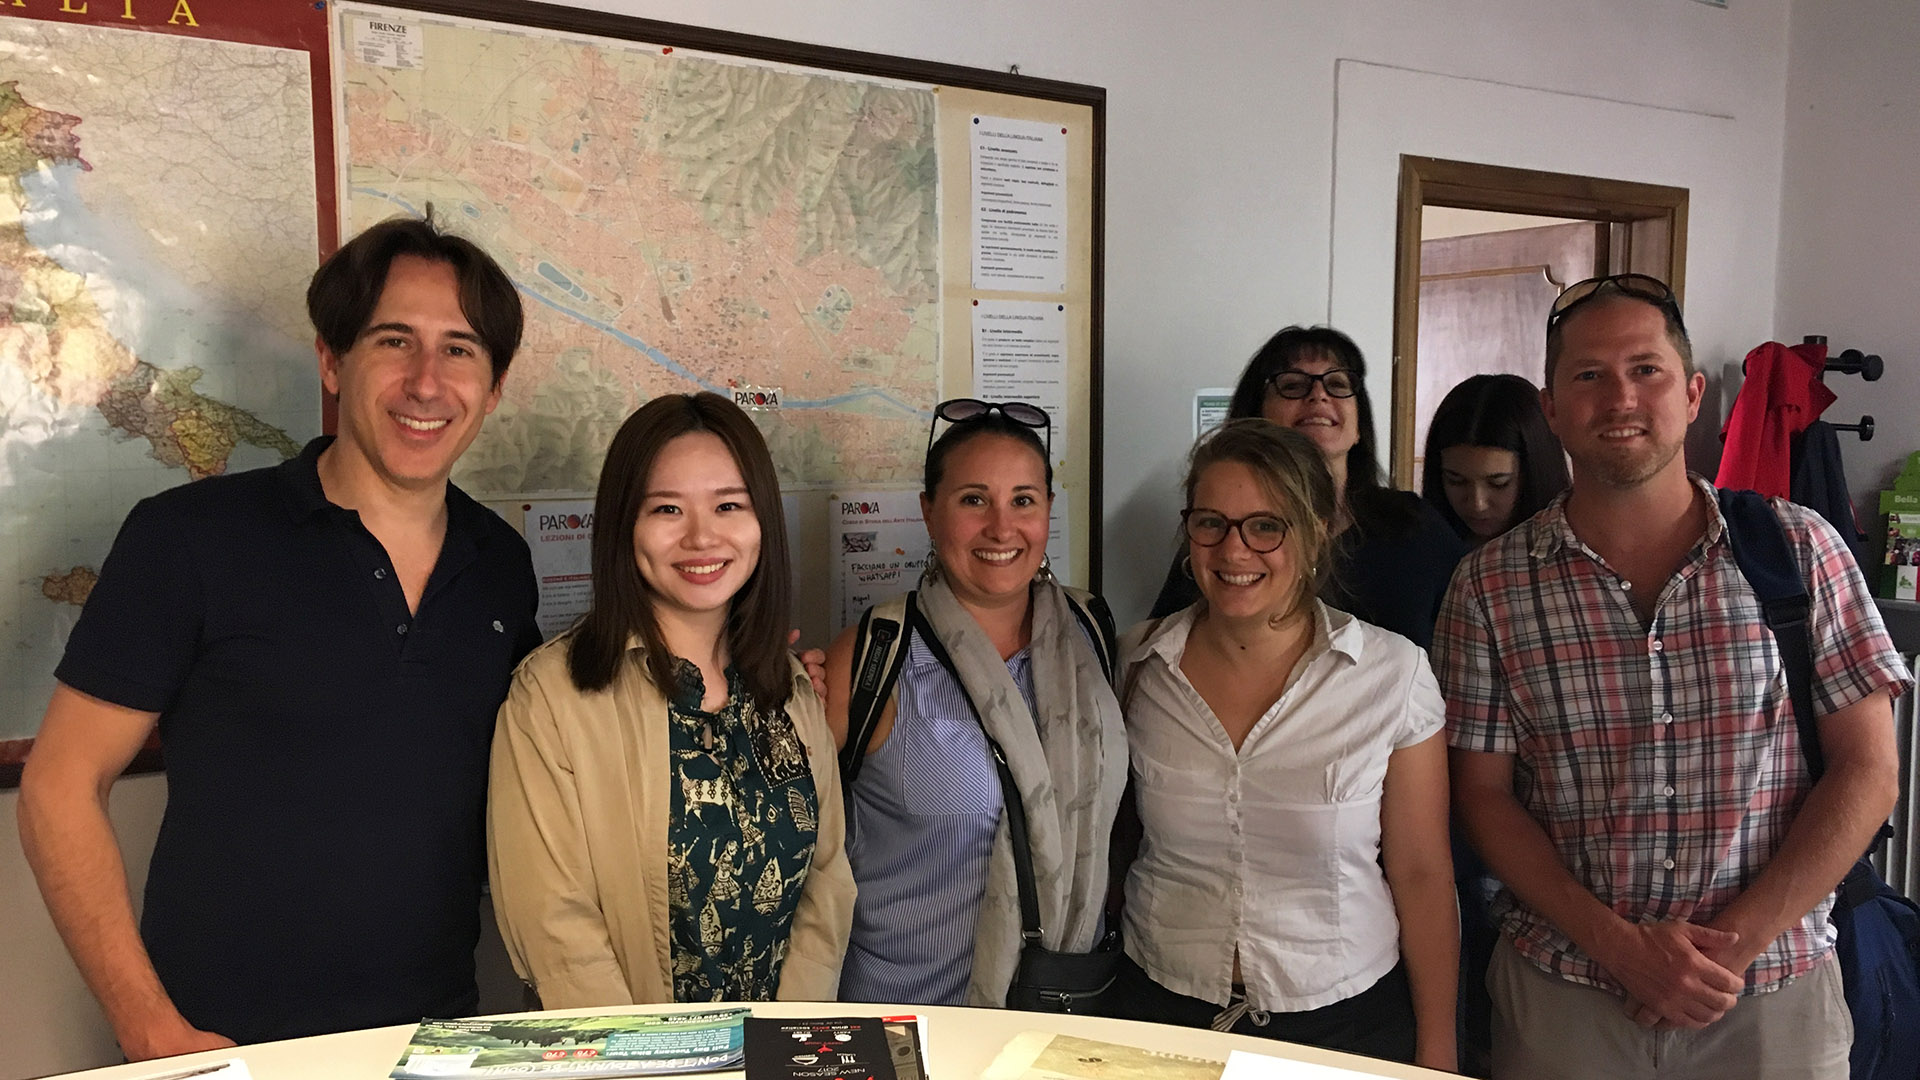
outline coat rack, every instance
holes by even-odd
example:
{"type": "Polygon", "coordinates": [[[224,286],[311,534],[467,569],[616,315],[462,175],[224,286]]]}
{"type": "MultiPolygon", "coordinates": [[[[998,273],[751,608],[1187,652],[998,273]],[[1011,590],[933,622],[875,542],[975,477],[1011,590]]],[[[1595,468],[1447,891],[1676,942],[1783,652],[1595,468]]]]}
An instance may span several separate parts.
{"type": "MultiPolygon", "coordinates": [[[[1848,349],[1836,355],[1830,355],[1823,369],[1822,378],[1829,372],[1858,375],[1865,381],[1872,382],[1880,379],[1884,371],[1883,358],[1876,354],[1866,354],[1856,349],[1848,349]]],[[[1863,442],[1872,440],[1875,429],[1875,418],[1866,413],[1856,424],[1830,424],[1834,430],[1856,433],[1863,442]]],[[[1804,344],[1825,346],[1828,339],[1823,335],[1808,335],[1803,340],[1804,344]]]]}

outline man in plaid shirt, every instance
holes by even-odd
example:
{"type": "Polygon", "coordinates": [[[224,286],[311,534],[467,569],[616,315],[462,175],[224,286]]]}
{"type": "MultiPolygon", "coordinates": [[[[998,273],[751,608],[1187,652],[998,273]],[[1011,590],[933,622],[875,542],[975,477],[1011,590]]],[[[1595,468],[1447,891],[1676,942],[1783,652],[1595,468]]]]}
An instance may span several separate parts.
{"type": "Polygon", "coordinates": [[[1899,781],[1890,702],[1912,685],[1857,568],[1833,529],[1809,511],[1774,500],[1811,591],[1816,710],[1827,772],[1810,783],[1775,641],[1730,550],[1711,485],[1687,473],[1680,448],[1704,392],[1672,293],[1655,279],[1631,275],[1580,282],[1558,300],[1548,323],[1546,414],[1574,466],[1571,492],[1461,564],[1440,614],[1433,657],[1447,703],[1456,807],[1470,836],[1504,886],[1494,908],[1510,947],[1498,950],[1488,980],[1495,1007],[1494,1077],[1846,1077],[1851,1027],[1826,929],[1832,891],[1895,806],[1899,781]]]}

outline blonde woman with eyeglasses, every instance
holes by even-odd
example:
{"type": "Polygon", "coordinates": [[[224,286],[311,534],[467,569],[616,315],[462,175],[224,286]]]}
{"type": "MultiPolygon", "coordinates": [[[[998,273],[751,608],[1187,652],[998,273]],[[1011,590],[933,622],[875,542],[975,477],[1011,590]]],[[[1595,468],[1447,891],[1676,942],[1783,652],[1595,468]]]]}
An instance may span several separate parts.
{"type": "Polygon", "coordinates": [[[1308,437],[1265,420],[1232,420],[1194,450],[1185,485],[1184,529],[1198,602],[1133,629],[1121,643],[1123,701],[1143,840],[1126,882],[1125,962],[1114,990],[1114,1015],[1235,1031],[1450,1070],[1456,1067],[1454,1009],[1459,945],[1449,844],[1443,704],[1423,651],[1405,638],[1326,605],[1315,596],[1316,572],[1328,554],[1336,494],[1321,451],[1308,437]]]}
{"type": "MultiPolygon", "coordinates": [[[[1331,538],[1328,553],[1321,563],[1320,598],[1332,606],[1406,637],[1424,648],[1431,644],[1435,618],[1455,566],[1468,549],[1446,522],[1417,495],[1387,486],[1381,471],[1364,355],[1351,337],[1330,326],[1289,326],[1274,334],[1246,364],[1230,402],[1229,419],[1262,418],[1305,435],[1318,450],[1332,481],[1333,497],[1327,522],[1331,538]]],[[[1184,549],[1174,560],[1151,611],[1156,617],[1174,612],[1198,599],[1195,582],[1181,570],[1184,549]]]]}

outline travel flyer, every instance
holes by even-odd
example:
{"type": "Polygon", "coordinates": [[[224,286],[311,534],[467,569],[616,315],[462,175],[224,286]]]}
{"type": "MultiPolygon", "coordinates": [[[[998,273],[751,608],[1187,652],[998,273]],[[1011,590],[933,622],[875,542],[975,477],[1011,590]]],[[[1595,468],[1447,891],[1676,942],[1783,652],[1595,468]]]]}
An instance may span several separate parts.
{"type": "Polygon", "coordinates": [[[652,1076],[740,1069],[744,1057],[743,1024],[747,1009],[666,1014],[423,1021],[416,1029],[401,1060],[389,1074],[392,1080],[459,1080],[463,1078],[532,1078],[652,1076]]]}

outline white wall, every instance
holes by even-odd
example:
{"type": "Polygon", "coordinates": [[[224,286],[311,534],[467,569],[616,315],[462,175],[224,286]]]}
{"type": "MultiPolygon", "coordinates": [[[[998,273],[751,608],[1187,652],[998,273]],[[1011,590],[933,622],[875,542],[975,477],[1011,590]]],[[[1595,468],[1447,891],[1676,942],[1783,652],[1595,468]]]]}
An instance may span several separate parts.
{"type": "MultiPolygon", "coordinates": [[[[1372,389],[1385,413],[1395,202],[1387,176],[1399,152],[1609,175],[1694,188],[1688,320],[1716,352],[1766,335],[1772,326],[1787,55],[1788,0],[1743,0],[1727,11],[1682,0],[1345,0],[1193,0],[1179,5],[1143,0],[577,0],[580,6],[800,40],[1095,84],[1108,88],[1106,376],[1106,591],[1123,621],[1144,614],[1170,557],[1193,387],[1230,383],[1259,342],[1284,323],[1335,320],[1364,344],[1378,374],[1372,389]]],[[[104,1063],[113,1053],[48,928],[10,837],[0,841],[0,1078],[104,1063]]],[[[144,863],[159,800],[118,799],[131,862],[144,863]]],[[[1876,0],[1882,23],[1896,18],[1904,0],[1876,0]]],[[[11,796],[0,796],[0,829],[12,830],[11,796]]],[[[1889,290],[1901,267],[1883,261],[1889,290]]],[[[1911,97],[1914,74],[1894,72],[1911,97]]]]}
{"type": "Polygon", "coordinates": [[[1906,455],[1920,448],[1920,312],[1913,268],[1920,251],[1920,69],[1920,6],[1909,0],[1854,0],[1840,5],[1806,0],[1793,8],[1775,336],[1796,343],[1808,334],[1825,334],[1833,349],[1857,348],[1886,358],[1887,374],[1876,384],[1838,374],[1826,380],[1839,397],[1825,419],[1851,424],[1864,412],[1875,416],[1879,429],[1870,443],[1842,434],[1849,483],[1863,526],[1877,514],[1877,490],[1887,486],[1906,455]]]}
{"type": "MultiPolygon", "coordinates": [[[[16,822],[17,792],[0,792],[0,1077],[19,1078],[112,1063],[120,1060],[108,1026],[74,968],[54,930],[22,855],[16,822]]],[[[136,908],[144,886],[150,854],[165,801],[166,783],[161,776],[141,776],[120,781],[111,797],[110,814],[123,845],[136,908]]]]}
{"type": "MultiPolygon", "coordinates": [[[[1400,153],[1459,158],[1559,172],[1603,176],[1684,187],[1690,190],[1685,313],[1696,359],[1710,375],[1707,399],[1689,442],[1689,460],[1710,475],[1717,462],[1721,361],[1742,356],[1772,326],[1773,233],[1752,220],[1778,201],[1780,137],[1726,108],[1669,105],[1640,95],[1631,100],[1425,72],[1361,61],[1342,61],[1337,74],[1338,104],[1331,321],[1349,331],[1370,359],[1391,355],[1395,219],[1374,209],[1392,205],[1398,190],[1400,153]]],[[[1392,379],[1386,364],[1374,363],[1367,379],[1376,402],[1390,399],[1392,379]]]]}

